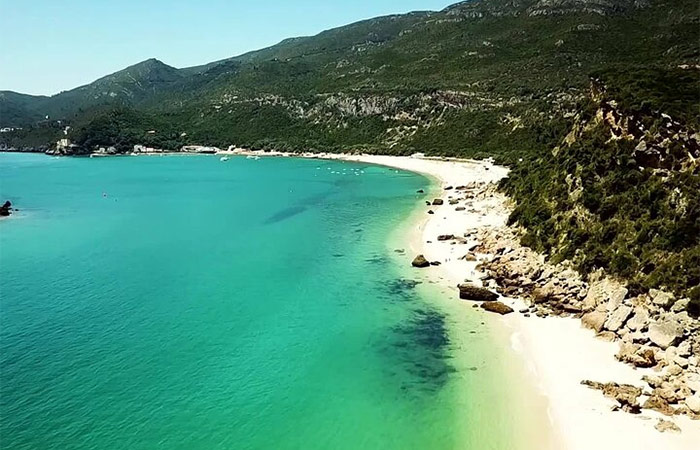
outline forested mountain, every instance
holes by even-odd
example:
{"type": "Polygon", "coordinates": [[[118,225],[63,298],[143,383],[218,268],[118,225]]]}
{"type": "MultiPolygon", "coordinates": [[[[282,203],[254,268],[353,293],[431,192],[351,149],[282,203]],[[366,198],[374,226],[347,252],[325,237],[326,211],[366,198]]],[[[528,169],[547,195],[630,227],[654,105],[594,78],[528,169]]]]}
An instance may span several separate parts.
{"type": "Polygon", "coordinates": [[[151,59],[86,85],[48,98],[0,92],[0,127],[23,127],[0,135],[0,147],[48,149],[63,136],[78,145],[69,151],[87,154],[100,147],[113,147],[119,152],[128,152],[137,144],[174,150],[190,144],[290,150],[357,151],[398,154],[414,153],[471,157],[492,156],[514,168],[504,187],[519,204],[512,219],[528,228],[527,243],[557,258],[571,259],[585,272],[601,267],[633,280],[640,289],[662,285],[700,298],[700,206],[698,173],[700,114],[700,12],[696,0],[477,0],[457,3],[439,12],[421,12],[377,18],[326,31],[316,36],[288,39],[272,47],[198,67],[177,69],[151,59]]]}
{"type": "MultiPolygon", "coordinates": [[[[689,79],[691,93],[698,88],[698,9],[695,1],[562,0],[483,0],[458,3],[441,12],[423,12],[377,18],[330,30],[313,37],[289,39],[273,47],[199,67],[177,70],[152,58],[85,86],[50,97],[23,97],[19,103],[9,91],[0,95],[0,126],[30,126],[45,117],[82,126],[93,120],[112,120],[131,137],[119,142],[107,139],[94,145],[122,145],[126,150],[143,137],[142,133],[162,122],[152,145],[198,143],[291,149],[363,149],[378,151],[456,154],[528,150],[532,147],[551,144],[539,128],[564,129],[570,124],[558,122],[577,111],[579,101],[586,96],[591,77],[599,77],[612,88],[633,96],[637,92],[625,90],[628,79],[660,90],[642,100],[652,109],[668,108],[673,118],[685,118],[698,125],[692,95],[674,92],[674,78],[689,79]],[[672,82],[667,86],[653,86],[659,76],[672,82]],[[186,132],[188,142],[171,139],[186,132]]],[[[78,133],[72,139],[82,144],[78,133]]]]}

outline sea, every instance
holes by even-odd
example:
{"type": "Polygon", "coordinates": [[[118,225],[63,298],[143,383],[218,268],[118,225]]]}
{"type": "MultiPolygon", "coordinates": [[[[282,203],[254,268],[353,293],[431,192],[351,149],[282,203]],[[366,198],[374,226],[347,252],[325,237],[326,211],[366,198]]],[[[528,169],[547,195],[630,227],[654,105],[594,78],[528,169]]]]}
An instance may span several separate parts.
{"type": "Polygon", "coordinates": [[[11,200],[18,212],[0,221],[0,448],[17,449],[520,449],[537,440],[524,403],[518,399],[518,382],[505,338],[492,328],[483,314],[461,304],[453,293],[409,267],[413,256],[406,245],[417,209],[435,186],[423,175],[363,163],[290,158],[260,158],[173,155],[99,158],[59,158],[36,154],[0,153],[0,201],[11,200]]]}

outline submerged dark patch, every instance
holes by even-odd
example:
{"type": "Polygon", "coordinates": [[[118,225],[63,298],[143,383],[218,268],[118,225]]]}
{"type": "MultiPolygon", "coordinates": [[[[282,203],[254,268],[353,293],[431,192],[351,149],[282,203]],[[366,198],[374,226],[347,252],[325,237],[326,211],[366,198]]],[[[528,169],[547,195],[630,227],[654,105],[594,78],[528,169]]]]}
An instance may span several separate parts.
{"type": "Polygon", "coordinates": [[[307,208],[304,206],[295,206],[280,211],[274,214],[264,221],[265,224],[272,224],[280,222],[295,216],[304,212],[307,208]]]}
{"type": "Polygon", "coordinates": [[[422,283],[421,281],[413,280],[412,279],[398,278],[385,282],[381,282],[380,291],[387,295],[384,297],[394,300],[406,301],[415,299],[415,290],[418,285],[422,283]]]}
{"type": "Polygon", "coordinates": [[[389,259],[384,255],[373,255],[365,259],[366,262],[374,264],[378,264],[383,265],[388,263],[389,259]]]}
{"type": "Polygon", "coordinates": [[[327,191],[300,199],[297,205],[286,208],[274,214],[264,221],[264,224],[270,224],[277,223],[295,216],[302,213],[310,208],[324,204],[328,198],[340,192],[338,189],[333,189],[327,191]]]}
{"type": "Polygon", "coordinates": [[[396,371],[393,375],[399,377],[399,381],[402,391],[418,394],[427,393],[434,393],[443,387],[449,379],[450,374],[456,371],[450,362],[449,349],[450,343],[446,328],[445,317],[437,311],[426,309],[420,309],[413,312],[413,317],[392,328],[389,336],[382,347],[382,352],[389,358],[393,360],[391,365],[396,371]]]}

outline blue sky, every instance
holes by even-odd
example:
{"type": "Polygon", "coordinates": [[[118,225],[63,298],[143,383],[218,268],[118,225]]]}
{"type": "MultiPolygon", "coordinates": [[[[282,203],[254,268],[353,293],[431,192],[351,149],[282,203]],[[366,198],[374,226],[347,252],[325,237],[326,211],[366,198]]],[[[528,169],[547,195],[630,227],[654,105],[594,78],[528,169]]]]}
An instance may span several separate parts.
{"type": "Polygon", "coordinates": [[[438,10],[458,0],[349,0],[345,1],[315,0],[229,0],[111,0],[0,0],[0,90],[12,90],[25,93],[50,95],[79,86],[143,60],[153,57],[176,67],[198,65],[274,44],[287,37],[315,34],[329,28],[376,16],[418,10],[438,10]]]}

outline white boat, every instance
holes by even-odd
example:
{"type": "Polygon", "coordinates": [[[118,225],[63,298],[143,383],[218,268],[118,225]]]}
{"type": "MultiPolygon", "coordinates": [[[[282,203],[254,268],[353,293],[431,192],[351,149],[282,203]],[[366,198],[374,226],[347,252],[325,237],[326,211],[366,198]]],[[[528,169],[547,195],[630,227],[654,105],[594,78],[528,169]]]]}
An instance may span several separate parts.
{"type": "Polygon", "coordinates": [[[256,155],[250,155],[246,157],[248,158],[246,159],[259,160],[260,158],[260,157],[256,155]]]}
{"type": "Polygon", "coordinates": [[[229,157],[225,156],[223,157],[221,157],[220,160],[221,162],[225,162],[229,160],[229,157]]]}

